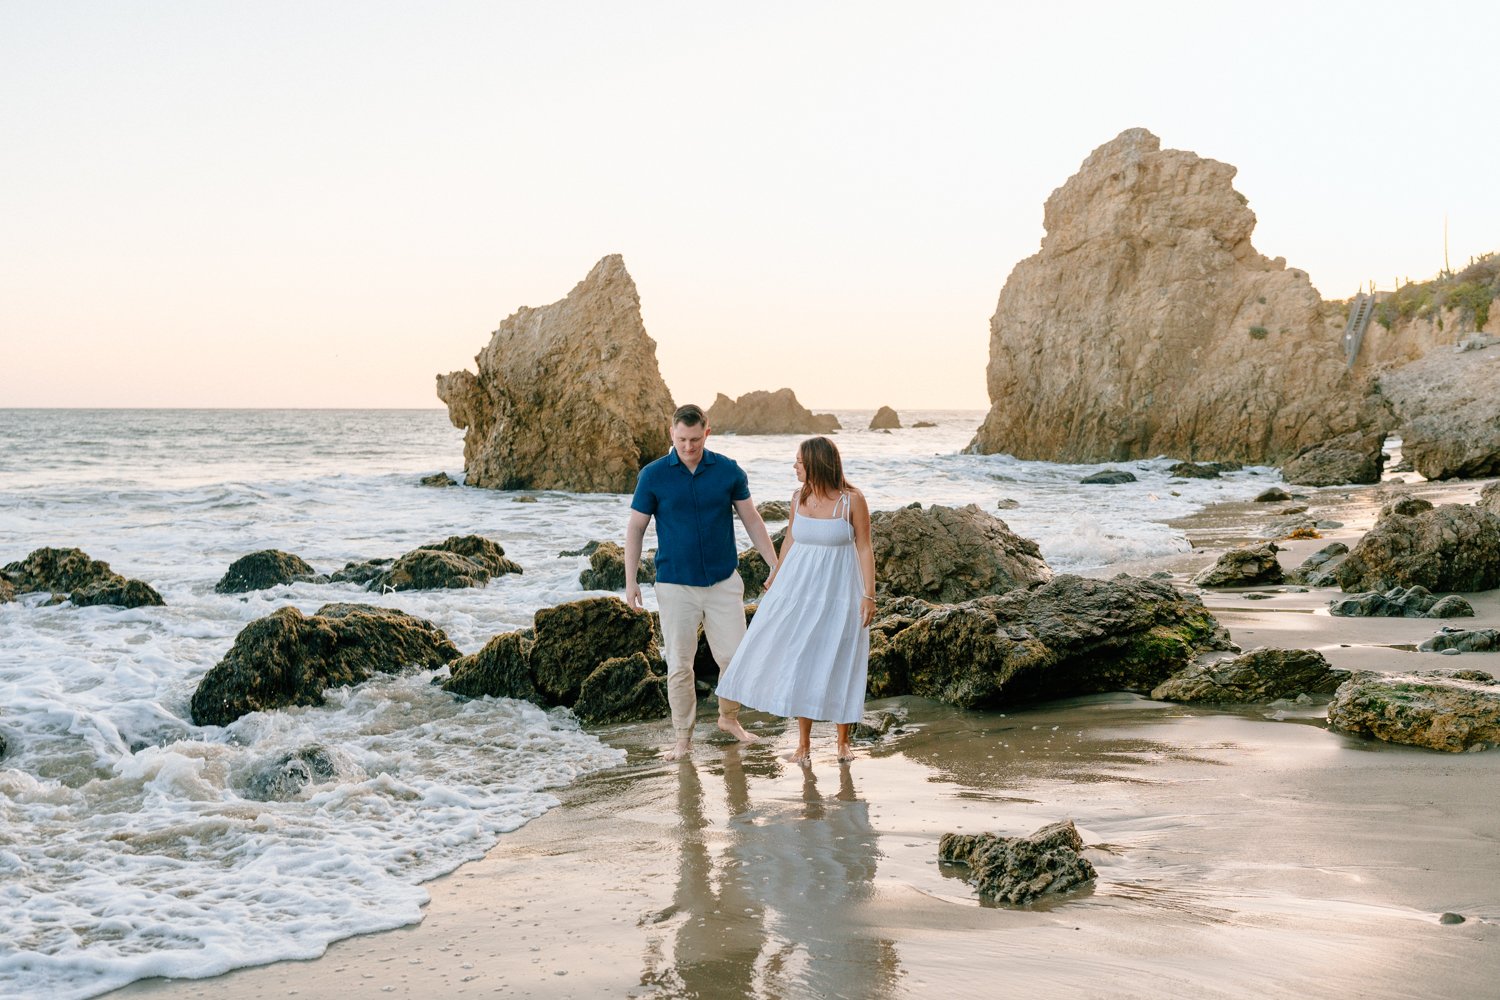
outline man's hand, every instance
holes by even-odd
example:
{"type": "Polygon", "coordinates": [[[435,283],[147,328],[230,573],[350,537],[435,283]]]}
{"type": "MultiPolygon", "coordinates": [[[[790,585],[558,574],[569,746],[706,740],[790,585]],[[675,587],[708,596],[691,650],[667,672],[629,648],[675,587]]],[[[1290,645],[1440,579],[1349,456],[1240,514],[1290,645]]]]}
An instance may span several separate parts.
{"type": "Polygon", "coordinates": [[[625,600],[628,606],[634,610],[639,611],[643,610],[642,600],[640,588],[637,583],[629,583],[625,589],[625,600]]]}

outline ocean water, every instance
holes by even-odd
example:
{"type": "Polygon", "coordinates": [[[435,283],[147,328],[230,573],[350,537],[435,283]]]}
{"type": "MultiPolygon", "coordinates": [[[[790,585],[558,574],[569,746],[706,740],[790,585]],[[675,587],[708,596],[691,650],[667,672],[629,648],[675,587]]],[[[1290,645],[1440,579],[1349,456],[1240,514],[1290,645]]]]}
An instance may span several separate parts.
{"type": "MultiPolygon", "coordinates": [[[[558,555],[592,539],[621,538],[629,497],[541,491],[521,494],[421,487],[417,478],[443,469],[460,479],[463,438],[440,411],[0,410],[0,564],[43,546],[77,547],[159,590],[167,607],[130,610],[42,605],[39,596],[0,606],[0,730],[11,747],[0,763],[0,996],[87,997],[147,976],[199,977],[275,960],[317,956],[333,940],[417,922],[427,894],[421,883],[484,854],[499,838],[557,803],[549,791],[625,756],[580,728],[567,712],[506,700],[457,701],[433,685],[431,671],[394,675],[330,693],[326,706],[252,714],[225,728],[193,726],[187,705],[198,682],[247,623],[289,603],[310,614],[325,602],[354,600],[395,607],[436,622],[465,653],[479,649],[492,634],[528,625],[537,609],[585,596],[576,579],[586,560],[558,555]],[[245,595],[218,595],[212,587],[235,558],[265,547],[295,552],[321,572],[468,532],[495,538],[526,569],[479,590],[369,594],[351,585],[293,585],[245,595]],[[281,780],[300,766],[287,758],[313,749],[323,765],[306,782],[281,780]]],[[[1081,569],[1184,551],[1186,539],[1163,523],[1215,501],[1247,499],[1278,479],[1273,470],[1248,470],[1217,480],[1168,481],[1169,458],[1123,463],[1140,481],[1118,487],[1081,487],[1079,478],[1104,466],[1052,464],[962,453],[983,414],[970,411],[906,412],[903,421],[932,420],[936,428],[863,431],[873,411],[846,411],[838,438],[849,477],[879,510],[911,503],[978,504],[1037,542],[1055,570],[1081,569]]],[[[725,437],[709,443],[745,466],[757,501],[790,497],[796,436],[725,437]]]]}

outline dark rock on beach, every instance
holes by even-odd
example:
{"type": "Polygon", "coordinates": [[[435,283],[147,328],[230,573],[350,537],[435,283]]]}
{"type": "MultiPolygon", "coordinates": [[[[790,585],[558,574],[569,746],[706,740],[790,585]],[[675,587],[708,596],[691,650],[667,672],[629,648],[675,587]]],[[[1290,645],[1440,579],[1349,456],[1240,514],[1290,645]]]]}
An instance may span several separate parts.
{"type": "Polygon", "coordinates": [[[1490,674],[1480,671],[1422,671],[1399,675],[1360,671],[1340,686],[1328,711],[1329,726],[1342,731],[1372,736],[1380,740],[1452,752],[1483,749],[1500,744],[1500,686],[1490,674]]]}
{"type": "Polygon", "coordinates": [[[441,543],[422,547],[405,554],[386,570],[375,576],[369,583],[369,589],[378,591],[391,590],[455,589],[485,586],[493,576],[524,572],[519,565],[505,557],[503,547],[481,536],[451,536],[441,543]]]}
{"type": "MultiPolygon", "coordinates": [[[[579,583],[585,590],[623,590],[625,586],[625,555],[623,547],[613,541],[589,542],[590,567],[580,573],[579,583]]],[[[655,564],[651,557],[644,557],[638,562],[637,582],[641,584],[653,583],[655,579],[655,564]]]]}
{"type": "Polygon", "coordinates": [[[1379,432],[1356,432],[1303,448],[1284,464],[1281,475],[1290,484],[1318,487],[1346,484],[1363,484],[1379,482],[1384,459],[1382,449],[1385,434],[1379,432]]]}
{"type": "Polygon", "coordinates": [[[1500,517],[1472,505],[1446,505],[1435,508],[1423,501],[1409,498],[1387,505],[1372,529],[1360,540],[1337,570],[1338,584],[1347,592],[1387,591],[1397,587],[1421,586],[1437,592],[1474,592],[1500,587],[1500,517]]]}
{"type": "Polygon", "coordinates": [[[960,601],[1047,581],[1053,576],[1036,543],[1012,532],[1004,521],[972,504],[959,508],[913,505],[894,511],[880,511],[871,515],[877,586],[890,596],[911,596],[944,603],[960,601]]]}
{"type": "Polygon", "coordinates": [[[1422,586],[1413,586],[1409,588],[1393,588],[1385,593],[1371,592],[1331,601],[1329,605],[1330,614],[1339,617],[1369,617],[1440,618],[1471,617],[1476,613],[1469,602],[1454,594],[1439,598],[1422,586]]]}
{"type": "Polygon", "coordinates": [[[410,667],[436,669],[461,655],[440,629],[428,621],[392,609],[341,603],[325,605],[309,618],[290,605],[254,621],[241,630],[223,659],[205,675],[191,699],[192,720],[198,725],[226,725],[245,714],[295,705],[321,705],[326,688],[363,682],[377,673],[394,673],[410,667]]]}
{"type": "Polygon", "coordinates": [[[1149,691],[1204,650],[1233,648],[1227,633],[1197,599],[1161,582],[1121,576],[1107,582],[1063,574],[1044,584],[952,605],[935,605],[909,597],[886,602],[871,630],[868,695],[873,698],[912,694],[964,708],[989,708],[1108,691],[1149,691]]]}
{"type": "Polygon", "coordinates": [[[1309,586],[1337,586],[1335,570],[1349,551],[1348,546],[1341,542],[1332,542],[1308,557],[1297,568],[1286,574],[1286,581],[1309,586]]]}
{"type": "Polygon", "coordinates": [[[391,558],[379,558],[358,562],[349,562],[341,569],[330,575],[330,581],[337,583],[352,583],[362,586],[367,586],[374,580],[389,570],[395,561],[391,558]]]}
{"type": "Polygon", "coordinates": [[[506,697],[538,702],[542,700],[532,675],[530,655],[535,632],[528,628],[495,635],[476,653],[465,656],[451,664],[450,679],[442,684],[444,690],[466,697],[506,697]]]}
{"type": "Polygon", "coordinates": [[[1443,652],[1449,650],[1455,650],[1461,653],[1468,652],[1485,652],[1500,651],[1500,629],[1487,629],[1465,630],[1454,628],[1447,628],[1422,643],[1417,648],[1423,652],[1443,652]]]}
{"type": "Polygon", "coordinates": [[[1279,487],[1273,486],[1262,492],[1254,498],[1254,502],[1261,503],[1286,501],[1292,499],[1291,494],[1279,487]]]}
{"type": "Polygon", "coordinates": [[[654,639],[649,614],[632,610],[622,601],[611,597],[580,600],[537,611],[534,623],[535,640],[531,650],[532,673],[538,689],[550,704],[573,705],[585,680],[604,660],[652,650],[654,639]]]}
{"type": "MultiPolygon", "coordinates": [[[[743,582],[745,600],[756,600],[763,592],[765,583],[769,576],[770,570],[769,565],[756,548],[752,546],[738,553],[738,570],[743,582]]],[[[779,553],[787,532],[785,527],[770,535],[771,542],[779,553]]]]}
{"type": "Polygon", "coordinates": [[[791,504],[789,500],[771,500],[762,502],[756,505],[757,512],[765,522],[782,522],[790,520],[791,504]]]}
{"type": "Polygon", "coordinates": [[[1085,846],[1072,821],[1063,820],[1044,827],[1025,837],[1005,837],[993,834],[964,835],[949,833],[943,835],[939,844],[939,859],[945,862],[967,865],[969,871],[968,882],[976,887],[982,899],[1018,905],[1028,903],[1043,895],[1063,892],[1094,880],[1098,876],[1090,862],[1080,855],[1085,846]]]}
{"type": "Polygon", "coordinates": [[[1295,697],[1301,694],[1332,694],[1349,675],[1349,671],[1332,668],[1322,654],[1313,650],[1286,650],[1261,647],[1234,658],[1208,663],[1195,663],[1176,673],[1150,693],[1153,699],[1178,702],[1230,703],[1255,703],[1295,697]]]}
{"type": "Polygon", "coordinates": [[[1207,568],[1192,578],[1192,584],[1202,587],[1237,587],[1279,584],[1284,580],[1284,575],[1276,555],[1278,548],[1273,542],[1252,548],[1235,549],[1221,555],[1213,566],[1207,568]]]}
{"type": "Polygon", "coordinates": [[[317,575],[312,567],[299,557],[279,550],[269,549],[251,553],[233,562],[214,588],[217,593],[226,594],[243,593],[296,582],[314,581],[317,575]]]}
{"type": "Polygon", "coordinates": [[[1220,468],[1213,464],[1202,464],[1191,462],[1179,462],[1167,468],[1167,472],[1170,476],[1182,478],[1215,479],[1220,477],[1220,468]]]}
{"type": "Polygon", "coordinates": [[[1137,477],[1131,472],[1115,469],[1107,469],[1087,476],[1080,480],[1080,484],[1089,485],[1119,485],[1138,481],[1137,477]]]}
{"type": "Polygon", "coordinates": [[[589,725],[601,725],[662,718],[670,713],[666,689],[665,662],[637,652],[625,657],[616,657],[605,660],[585,677],[572,708],[581,721],[589,725]]]}
{"type": "Polygon", "coordinates": [[[163,606],[165,602],[155,590],[142,581],[127,579],[111,569],[108,563],[92,559],[80,549],[41,548],[33,551],[23,560],[5,565],[0,574],[14,589],[14,595],[38,592],[50,593],[58,597],[66,596],[76,606],[109,605],[130,608],[146,606],[163,606]]]}

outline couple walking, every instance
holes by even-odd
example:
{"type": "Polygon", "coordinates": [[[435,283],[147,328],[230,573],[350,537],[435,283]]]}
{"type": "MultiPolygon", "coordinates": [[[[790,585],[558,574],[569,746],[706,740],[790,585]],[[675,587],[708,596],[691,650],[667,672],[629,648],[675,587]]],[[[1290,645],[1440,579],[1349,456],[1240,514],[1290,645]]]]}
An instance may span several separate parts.
{"type": "Polygon", "coordinates": [[[874,567],[868,507],[862,494],[845,481],[838,449],[825,437],[810,438],[800,444],[793,468],[801,487],[792,496],[790,521],[779,557],[750,495],[747,476],[734,461],[705,448],[710,429],[701,408],[688,404],[674,412],[671,428],[672,450],[640,471],[631,506],[625,545],[626,603],[642,608],[637,577],[645,530],[653,516],[657,523],[656,589],[668,671],[668,695],[677,742],[665,755],[673,760],[689,754],[697,702],[693,665],[700,623],[716,661],[721,665],[718,728],[747,743],[757,740],[737,720],[741,705],[799,720],[799,742],[789,760],[806,763],[813,720],[837,722],[839,760],[851,760],[849,734],[862,714],[869,646],[868,627],[874,615],[874,567]],[[751,540],[771,568],[765,594],[747,631],[731,512],[737,512],[751,540]]]}

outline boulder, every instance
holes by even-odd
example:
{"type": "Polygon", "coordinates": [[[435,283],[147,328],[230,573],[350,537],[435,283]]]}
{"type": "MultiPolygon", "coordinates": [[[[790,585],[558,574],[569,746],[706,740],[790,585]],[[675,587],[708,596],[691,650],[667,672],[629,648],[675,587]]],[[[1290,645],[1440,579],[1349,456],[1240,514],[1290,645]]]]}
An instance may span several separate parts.
{"type": "Polygon", "coordinates": [[[764,522],[781,522],[790,520],[791,508],[790,500],[772,500],[762,502],[756,505],[757,511],[764,522]]]}
{"type": "Polygon", "coordinates": [[[1283,464],[1281,472],[1286,482],[1297,485],[1318,487],[1347,484],[1365,484],[1379,482],[1384,459],[1382,448],[1385,436],[1382,431],[1352,433],[1302,448],[1283,464]]]}
{"type": "Polygon", "coordinates": [[[1438,350],[1408,364],[1381,373],[1372,392],[1391,408],[1402,442],[1402,455],[1427,479],[1482,478],[1500,475],[1500,348],[1459,352],[1438,350]]]}
{"type": "Polygon", "coordinates": [[[535,632],[528,628],[495,635],[476,653],[465,656],[451,663],[449,679],[441,685],[446,691],[465,697],[504,697],[539,702],[541,698],[532,676],[530,657],[535,632]]]}
{"type": "Polygon", "coordinates": [[[16,594],[15,587],[8,578],[0,575],[0,604],[6,603],[14,601],[16,594]]]}
{"type": "Polygon", "coordinates": [[[394,673],[411,667],[430,669],[442,666],[461,655],[440,629],[430,622],[392,609],[343,603],[325,605],[309,618],[290,605],[252,622],[239,632],[227,654],[203,677],[191,699],[192,718],[197,725],[227,725],[247,713],[298,705],[321,705],[327,688],[361,683],[377,673],[394,673]]]}
{"type": "Polygon", "coordinates": [[[830,414],[815,414],[800,404],[791,389],[783,388],[774,392],[754,391],[732,400],[720,392],[706,413],[708,424],[714,432],[751,435],[756,434],[827,434],[841,429],[838,420],[830,414]]]}
{"type": "Polygon", "coordinates": [[[312,744],[293,750],[284,752],[255,770],[244,784],[246,798],[257,801],[286,801],[294,798],[310,785],[325,784],[339,777],[339,756],[320,744],[312,744]]]}
{"type": "Polygon", "coordinates": [[[448,407],[453,425],[465,430],[465,479],[468,485],[501,489],[554,489],[581,492],[630,493],[640,468],[669,450],[668,422],[675,406],[658,369],[654,343],[643,328],[637,290],[619,254],[604,257],[564,299],[540,308],[524,307],[503,321],[476,358],[478,375],[464,370],[437,377],[437,394],[448,407]]]}
{"type": "Polygon", "coordinates": [[[1085,485],[1118,485],[1137,481],[1137,477],[1132,473],[1127,471],[1114,469],[1106,469],[1083,478],[1078,482],[1085,485]]]}
{"type": "Polygon", "coordinates": [[[654,650],[654,639],[649,615],[631,609],[616,597],[580,600],[537,611],[534,622],[535,638],[531,653],[532,670],[538,689],[550,704],[573,704],[584,680],[605,660],[654,650]]]}
{"type": "Polygon", "coordinates": [[[524,572],[519,565],[505,557],[503,548],[489,539],[478,536],[451,536],[443,542],[421,547],[403,555],[389,567],[371,579],[369,589],[383,592],[387,589],[398,591],[432,589],[458,589],[485,586],[493,576],[524,572]]]}
{"type": "Polygon", "coordinates": [[[460,485],[445,472],[439,472],[439,473],[421,478],[420,485],[432,487],[452,487],[460,485]]]}
{"type": "Polygon", "coordinates": [[[584,679],[572,708],[576,716],[586,725],[602,725],[659,719],[670,714],[666,684],[666,664],[659,658],[653,659],[638,651],[627,657],[615,657],[603,661],[584,679]]]}
{"type": "Polygon", "coordinates": [[[1168,468],[1167,472],[1171,476],[1182,478],[1211,479],[1220,478],[1220,470],[1215,464],[1202,464],[1191,462],[1178,462],[1168,468]]]}
{"type": "Polygon", "coordinates": [[[1269,542],[1256,547],[1231,550],[1221,555],[1214,565],[1198,573],[1191,581],[1194,585],[1202,587],[1238,587],[1280,584],[1284,580],[1284,575],[1276,555],[1279,550],[1275,543],[1269,542]]]}
{"type": "Polygon", "coordinates": [[[1322,654],[1313,650],[1286,650],[1261,647],[1234,658],[1208,663],[1195,663],[1176,673],[1150,693],[1153,699],[1178,702],[1245,703],[1264,702],[1306,694],[1332,694],[1349,675],[1349,671],[1332,668],[1322,654]]]}
{"type": "Polygon", "coordinates": [[[1447,505],[1423,510],[1424,501],[1405,500],[1386,506],[1373,528],[1359,541],[1336,571],[1339,584],[1345,592],[1387,591],[1392,588],[1419,585],[1435,592],[1469,592],[1487,590],[1500,586],[1500,517],[1472,505],[1447,505]]]}
{"type": "Polygon", "coordinates": [[[142,581],[127,579],[111,569],[108,563],[92,559],[80,549],[41,548],[33,551],[23,560],[5,565],[0,574],[14,589],[14,594],[45,592],[61,597],[65,595],[75,606],[110,605],[130,608],[146,606],[163,606],[164,602],[159,593],[142,581]]]}
{"type": "Polygon", "coordinates": [[[969,870],[968,882],[976,887],[980,896],[988,900],[1018,905],[1028,903],[1043,895],[1063,892],[1088,883],[1098,876],[1090,861],[1080,855],[1085,846],[1072,821],[1063,820],[1044,827],[1025,837],[1006,837],[993,834],[964,835],[952,833],[943,834],[938,845],[940,861],[965,865],[969,870]]]}
{"type": "MultiPolygon", "coordinates": [[[[625,586],[625,555],[623,547],[612,541],[588,543],[590,567],[580,573],[579,583],[585,590],[623,590],[625,586]]],[[[644,557],[638,562],[637,582],[641,584],[655,583],[654,559],[644,557]]]]}
{"type": "Polygon", "coordinates": [[[1473,617],[1475,613],[1473,607],[1461,597],[1452,594],[1439,599],[1424,587],[1419,585],[1406,588],[1394,588],[1384,593],[1372,592],[1330,601],[1329,614],[1340,617],[1384,617],[1429,618],[1473,617]]]}
{"type": "Polygon", "coordinates": [[[971,504],[959,509],[933,505],[924,510],[919,503],[898,510],[877,512],[872,515],[872,537],[877,585],[892,596],[907,595],[947,603],[1005,591],[1051,579],[1052,575],[1035,542],[1013,533],[1004,521],[971,504]]]}
{"type": "Polygon", "coordinates": [[[1040,585],[952,605],[936,605],[910,597],[885,602],[872,628],[867,693],[873,698],[912,694],[964,708],[990,708],[1107,691],[1149,691],[1204,650],[1233,648],[1227,633],[1197,599],[1160,582],[1121,576],[1109,581],[1062,575],[1040,585]]]}
{"type": "Polygon", "coordinates": [[[1418,650],[1424,652],[1443,652],[1449,650],[1455,650],[1461,653],[1468,652],[1485,652],[1500,651],[1500,629],[1483,629],[1467,630],[1445,627],[1438,634],[1419,644],[1418,650]]]}
{"type": "Polygon", "coordinates": [[[1254,502],[1260,503],[1288,501],[1292,499],[1292,495],[1279,487],[1273,486],[1262,492],[1254,498],[1254,502]]]}
{"type": "Polygon", "coordinates": [[[330,575],[330,581],[337,583],[352,583],[367,587],[373,581],[389,570],[395,561],[393,558],[380,558],[357,562],[349,562],[341,569],[330,575]]]}
{"type": "Polygon", "coordinates": [[[1484,749],[1500,742],[1500,685],[1489,674],[1479,671],[1456,672],[1421,671],[1396,675],[1360,671],[1339,687],[1329,708],[1328,721],[1333,729],[1371,736],[1384,741],[1453,752],[1484,749]]]}
{"type": "Polygon", "coordinates": [[[1496,481],[1485,486],[1482,490],[1477,506],[1500,517],[1500,481],[1496,481]]]}
{"type": "Polygon", "coordinates": [[[902,425],[896,411],[888,406],[882,406],[874,415],[869,425],[869,430],[881,430],[900,429],[902,425]]]}
{"type": "Polygon", "coordinates": [[[856,723],[850,733],[852,739],[857,741],[872,742],[882,739],[892,731],[901,732],[900,726],[906,721],[908,713],[903,707],[892,710],[867,710],[863,712],[860,722],[856,723]]]}
{"type": "Polygon", "coordinates": [[[1313,586],[1337,586],[1335,570],[1349,551],[1348,545],[1341,542],[1333,542],[1311,555],[1298,567],[1285,575],[1288,582],[1313,586]]]}
{"type": "Polygon", "coordinates": [[[1134,127],[1094,151],[1076,174],[1048,197],[1044,213],[1045,235],[1039,253],[1016,265],[1001,292],[991,328],[987,381],[991,408],[973,443],[975,451],[1062,462],[1115,462],[1166,454],[1273,464],[1306,446],[1362,427],[1362,373],[1347,372],[1339,337],[1345,319],[1340,308],[1324,303],[1304,272],[1258,254],[1250,242],[1256,218],[1232,183],[1236,168],[1183,151],[1162,149],[1156,135],[1134,127]]]}
{"type": "Polygon", "coordinates": [[[926,421],[918,421],[911,425],[915,429],[920,429],[933,428],[937,426],[937,423],[926,421]]]}
{"type": "Polygon", "coordinates": [[[1021,503],[1013,498],[1002,498],[996,502],[997,509],[1005,510],[1014,509],[1020,509],[1021,503]]]}
{"type": "Polygon", "coordinates": [[[214,588],[217,593],[226,594],[243,593],[296,582],[306,582],[316,579],[316,574],[312,567],[299,557],[279,550],[269,549],[251,553],[233,562],[214,588]]]}

